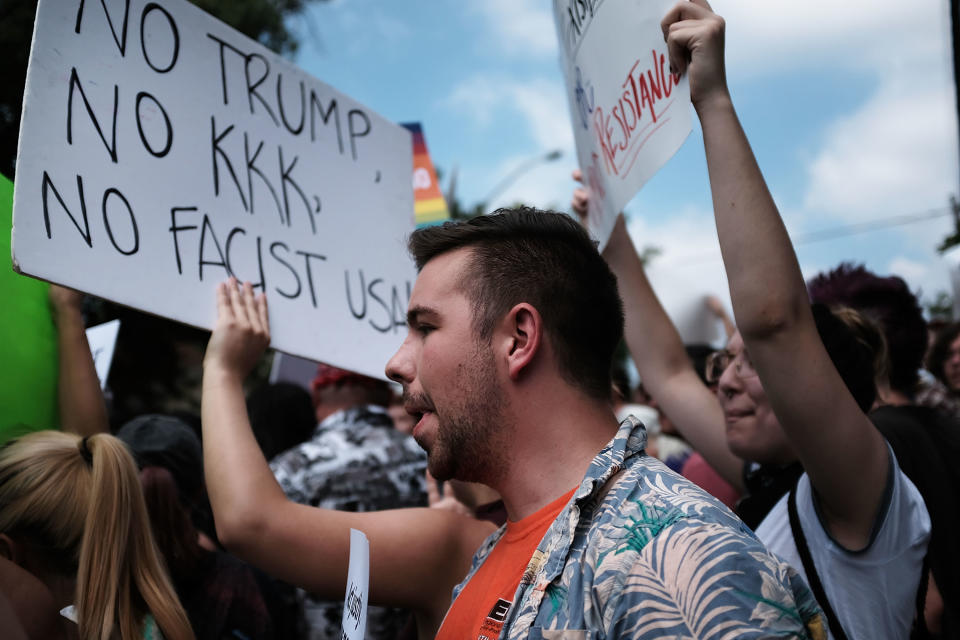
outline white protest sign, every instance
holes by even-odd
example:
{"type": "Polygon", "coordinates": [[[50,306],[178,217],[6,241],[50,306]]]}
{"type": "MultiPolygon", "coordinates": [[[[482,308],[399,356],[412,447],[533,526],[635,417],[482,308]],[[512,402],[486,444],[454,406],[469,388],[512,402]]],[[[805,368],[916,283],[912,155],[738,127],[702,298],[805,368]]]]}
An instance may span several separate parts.
{"type": "Polygon", "coordinates": [[[686,279],[676,273],[676,269],[668,266],[658,267],[655,261],[646,271],[650,283],[662,305],[683,340],[684,344],[705,344],[722,346],[725,340],[721,322],[709,309],[706,304],[707,295],[721,293],[707,290],[703,285],[686,279]]]}
{"type": "Polygon", "coordinates": [[[369,572],[369,543],[364,533],[354,529],[350,529],[350,552],[347,583],[342,619],[341,640],[363,640],[367,615],[369,572]]]}
{"type": "Polygon", "coordinates": [[[690,98],[687,78],[670,74],[668,53],[659,22],[676,0],[552,0],[579,163],[591,195],[587,225],[604,246],[613,226],[617,215],[642,186],[679,148],[691,130],[690,98]]]}
{"type": "Polygon", "coordinates": [[[113,356],[120,325],[120,320],[114,320],[91,327],[86,330],[86,335],[93,359],[96,372],[100,383],[101,389],[105,388],[113,356]]]}
{"type": "Polygon", "coordinates": [[[943,258],[947,265],[949,275],[951,284],[953,301],[953,318],[960,318],[960,246],[955,246],[942,254],[943,258]]]}
{"type": "Polygon", "coordinates": [[[215,285],[232,273],[268,294],[274,347],[377,377],[404,334],[406,304],[415,274],[403,240],[412,229],[411,134],[182,0],[107,0],[40,0],[26,85],[15,185],[13,251],[16,270],[199,327],[211,327],[215,317],[215,285]]]}

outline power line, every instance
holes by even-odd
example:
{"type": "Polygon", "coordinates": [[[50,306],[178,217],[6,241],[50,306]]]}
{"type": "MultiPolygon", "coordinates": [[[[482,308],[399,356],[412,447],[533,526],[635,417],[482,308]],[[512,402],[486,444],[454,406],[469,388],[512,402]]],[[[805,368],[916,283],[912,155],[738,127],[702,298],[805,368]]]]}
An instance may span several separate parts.
{"type": "MultiPolygon", "coordinates": [[[[839,238],[877,230],[921,222],[951,215],[953,212],[951,207],[942,207],[923,211],[828,228],[816,231],[789,236],[794,246],[839,238]]],[[[712,250],[675,258],[671,256],[671,262],[678,262],[690,265],[712,261],[720,258],[719,249],[712,250]]]]}
{"type": "Polygon", "coordinates": [[[946,216],[951,215],[952,211],[950,207],[941,207],[921,212],[901,215],[853,224],[839,226],[793,236],[791,238],[794,245],[804,244],[843,237],[876,230],[915,223],[946,216]]]}

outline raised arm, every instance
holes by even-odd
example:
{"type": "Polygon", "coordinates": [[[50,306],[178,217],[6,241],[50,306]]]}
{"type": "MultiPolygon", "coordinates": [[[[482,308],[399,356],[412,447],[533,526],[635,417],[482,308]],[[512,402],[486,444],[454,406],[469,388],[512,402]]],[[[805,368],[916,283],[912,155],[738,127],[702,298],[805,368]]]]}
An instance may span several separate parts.
{"type": "Polygon", "coordinates": [[[388,604],[417,610],[422,623],[436,628],[449,604],[452,587],[466,574],[472,553],[493,527],[450,512],[430,509],[410,509],[365,513],[351,513],[319,509],[289,501],[276,481],[251,431],[241,384],[269,344],[269,323],[265,296],[255,296],[248,282],[240,290],[233,278],[217,289],[218,320],[204,359],[202,414],[205,477],[220,540],[234,553],[278,577],[329,599],[343,598],[349,558],[349,528],[363,530],[370,542],[371,563],[370,600],[372,604],[388,604]]]}
{"type": "Polygon", "coordinates": [[[774,412],[816,489],[831,535],[850,549],[866,545],[885,490],[889,464],[885,442],[858,406],[831,361],[817,333],[801,272],[787,233],[738,120],[726,84],[723,56],[724,21],[713,13],[705,0],[680,1],[664,18],[663,25],[673,67],[688,74],[692,100],[701,121],[719,239],[738,327],[774,412]]]}
{"type": "MultiPolygon", "coordinates": [[[[731,452],[726,441],[724,415],[715,395],[703,384],[687,355],[680,336],[649,283],[639,256],[626,229],[622,214],[617,221],[604,251],[604,256],[616,276],[625,311],[625,339],[645,387],[685,438],[728,483],[742,491],[742,460],[731,452]]],[[[574,194],[572,205],[576,212],[585,215],[587,192],[579,188],[574,194]]],[[[573,177],[579,180],[581,174],[578,170],[573,177]]]]}
{"type": "Polygon", "coordinates": [[[704,301],[704,305],[715,318],[721,321],[724,329],[724,335],[727,340],[731,339],[737,330],[735,325],[732,319],[727,312],[719,298],[711,294],[705,297],[704,301]]]}
{"type": "Polygon", "coordinates": [[[86,436],[109,431],[107,410],[87,338],[81,308],[83,293],[56,285],[50,285],[49,298],[52,316],[57,330],[59,360],[58,383],[58,395],[61,426],[63,430],[86,436]]]}

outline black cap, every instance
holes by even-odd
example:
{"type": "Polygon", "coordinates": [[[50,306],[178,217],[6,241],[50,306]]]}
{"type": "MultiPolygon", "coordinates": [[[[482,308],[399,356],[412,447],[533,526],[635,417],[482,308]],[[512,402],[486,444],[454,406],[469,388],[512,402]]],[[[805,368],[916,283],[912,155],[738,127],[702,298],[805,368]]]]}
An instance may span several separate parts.
{"type": "Polygon", "coordinates": [[[188,503],[193,501],[201,492],[203,484],[201,442],[193,430],[182,420],[170,416],[155,414],[148,414],[136,418],[123,425],[115,435],[127,445],[141,469],[147,466],[158,466],[167,469],[174,477],[180,490],[182,498],[188,503]]]}

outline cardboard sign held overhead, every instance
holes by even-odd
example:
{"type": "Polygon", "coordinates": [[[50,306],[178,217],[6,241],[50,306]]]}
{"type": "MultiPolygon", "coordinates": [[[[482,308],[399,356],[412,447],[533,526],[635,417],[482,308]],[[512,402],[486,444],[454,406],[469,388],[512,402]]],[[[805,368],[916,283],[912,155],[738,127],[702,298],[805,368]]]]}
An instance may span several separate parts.
{"type": "Polygon", "coordinates": [[[579,163],[591,195],[588,216],[589,229],[604,245],[621,210],[653,174],[669,160],[682,144],[691,130],[690,97],[686,78],[670,74],[667,48],[659,22],[676,0],[552,0],[579,163]]]}
{"type": "Polygon", "coordinates": [[[350,549],[347,582],[341,626],[341,640],[363,640],[365,636],[365,627],[367,619],[368,596],[369,590],[369,541],[364,533],[355,529],[350,529],[350,549]]]}
{"type": "Polygon", "coordinates": [[[120,320],[112,320],[86,329],[86,335],[101,389],[105,390],[120,327],[120,320]]]}
{"type": "Polygon", "coordinates": [[[403,337],[406,305],[415,275],[403,242],[412,229],[411,136],[406,131],[182,0],[85,2],[81,0],[40,0],[25,93],[15,191],[13,244],[14,266],[19,271],[199,327],[211,328],[215,315],[215,284],[232,274],[266,292],[270,302],[273,347],[381,378],[384,364],[403,337]]]}
{"type": "Polygon", "coordinates": [[[960,319],[960,246],[955,246],[941,255],[947,267],[951,283],[953,303],[953,318],[960,319]]]}

